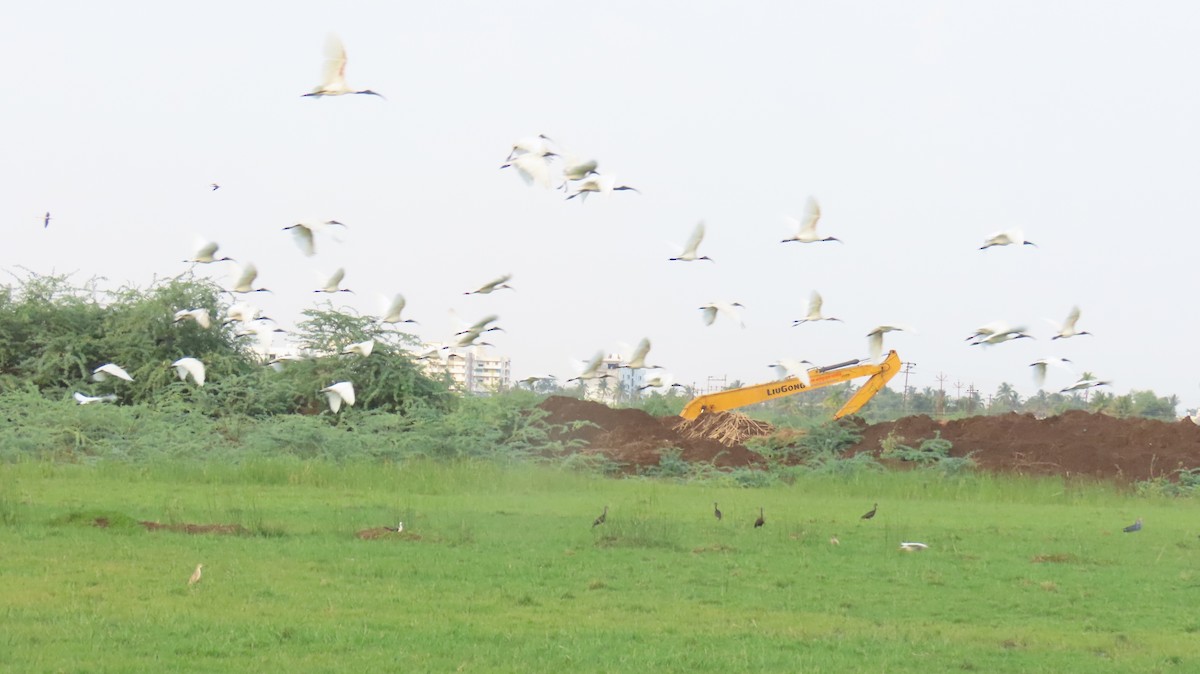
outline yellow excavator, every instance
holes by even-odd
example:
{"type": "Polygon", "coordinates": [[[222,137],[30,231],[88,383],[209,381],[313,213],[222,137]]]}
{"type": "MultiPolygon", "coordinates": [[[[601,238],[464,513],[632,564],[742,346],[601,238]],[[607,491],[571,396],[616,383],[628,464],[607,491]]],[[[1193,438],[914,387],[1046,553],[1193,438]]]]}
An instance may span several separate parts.
{"type": "Polygon", "coordinates": [[[881,363],[876,364],[861,360],[853,360],[809,370],[810,382],[806,387],[797,377],[702,395],[695,398],[688,403],[679,415],[691,421],[706,412],[719,412],[738,408],[748,405],[776,399],[865,376],[870,377],[835,414],[833,418],[838,419],[858,411],[900,371],[901,362],[898,355],[893,349],[881,363]]]}

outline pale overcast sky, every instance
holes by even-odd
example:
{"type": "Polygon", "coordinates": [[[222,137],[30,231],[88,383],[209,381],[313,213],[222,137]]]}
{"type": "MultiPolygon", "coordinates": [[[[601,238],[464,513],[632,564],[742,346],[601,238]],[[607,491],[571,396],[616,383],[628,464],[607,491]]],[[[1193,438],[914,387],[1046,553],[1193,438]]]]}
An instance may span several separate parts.
{"type": "MultiPolygon", "coordinates": [[[[829,363],[867,356],[866,332],[878,323],[907,323],[919,332],[889,335],[885,344],[916,365],[910,384],[935,387],[938,372],[991,393],[1002,380],[1034,394],[1028,363],[1041,356],[1064,356],[1116,386],[1179,395],[1185,408],[1200,405],[1195,345],[1200,161],[1200,5],[1184,2],[1005,2],[391,2],[19,3],[8,7],[0,33],[6,71],[0,213],[8,238],[0,253],[0,268],[104,276],[112,286],[184,272],[197,234],[221,242],[221,253],[258,264],[260,284],[276,291],[251,300],[285,322],[318,301],[316,275],[344,265],[348,273],[336,303],[374,314],[379,293],[404,293],[422,339],[447,340],[452,308],[469,321],[496,312],[507,331],[490,340],[513,361],[514,374],[573,376],[568,361],[650,337],[650,358],[687,383],[715,375],[756,383],[774,377],[767,364],[783,357],[829,363]],[[514,140],[542,132],[640,191],[569,201],[498,169],[514,140]],[[349,84],[387,95],[301,99],[320,79],[325,38],[333,31],[346,43],[349,84]],[[317,256],[304,258],[282,226],[333,218],[350,225],[339,241],[319,240],[317,256]],[[822,203],[821,231],[846,243],[781,244],[810,194],[822,203]],[[995,319],[1027,325],[1036,337],[984,349],[963,342],[975,327],[995,319]],[[722,320],[705,328],[697,307],[715,298],[744,303],[744,330],[722,320]],[[668,263],[700,219],[709,226],[701,251],[717,262],[668,263]],[[990,232],[1020,226],[1038,247],[977,249],[990,232]],[[824,294],[826,313],[846,320],[794,327],[813,288],[824,294]],[[1060,322],[1077,304],[1088,336],[1051,342],[1049,319],[1060,322]],[[462,293],[509,271],[516,291],[466,297],[462,293]]],[[[200,269],[227,284],[238,270],[230,264],[200,269]]],[[[1067,372],[1051,372],[1048,389],[1074,381],[1067,372]]]]}

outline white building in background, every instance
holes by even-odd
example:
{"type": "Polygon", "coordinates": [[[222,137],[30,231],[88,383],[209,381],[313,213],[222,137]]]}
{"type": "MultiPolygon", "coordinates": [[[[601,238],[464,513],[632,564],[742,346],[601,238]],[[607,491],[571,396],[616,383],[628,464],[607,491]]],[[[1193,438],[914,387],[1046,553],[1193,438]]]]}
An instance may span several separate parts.
{"type": "Polygon", "coordinates": [[[609,354],[601,362],[599,370],[601,374],[609,374],[607,378],[589,380],[585,382],[585,398],[595,401],[610,404],[627,400],[637,395],[639,388],[644,385],[645,378],[643,369],[633,370],[623,367],[626,361],[620,354],[609,354]]]}
{"type": "MultiPolygon", "coordinates": [[[[511,361],[509,357],[490,354],[486,351],[487,347],[472,347],[451,349],[449,355],[444,359],[432,358],[421,361],[426,373],[436,378],[447,374],[455,386],[462,391],[472,393],[493,393],[511,388],[511,361]]],[[[442,345],[432,344],[428,348],[440,347],[442,345]]]]}

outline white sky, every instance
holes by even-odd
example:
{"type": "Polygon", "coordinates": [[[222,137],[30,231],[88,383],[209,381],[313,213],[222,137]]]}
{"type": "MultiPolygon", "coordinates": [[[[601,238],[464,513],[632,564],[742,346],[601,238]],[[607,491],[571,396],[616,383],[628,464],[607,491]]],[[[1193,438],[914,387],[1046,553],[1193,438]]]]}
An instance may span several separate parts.
{"type": "MultiPolygon", "coordinates": [[[[514,374],[573,376],[568,361],[651,337],[650,358],[687,383],[722,374],[750,383],[772,379],[768,363],[783,357],[830,363],[867,355],[865,332],[883,322],[911,323],[919,334],[889,334],[885,344],[916,365],[910,384],[936,387],[937,372],[990,393],[1003,380],[1033,394],[1028,362],[1045,355],[1064,356],[1124,391],[1149,388],[1200,406],[1194,346],[1200,163],[1200,5],[1183,2],[621,2],[321,2],[22,3],[7,7],[0,38],[6,71],[0,174],[1,268],[104,276],[114,286],[184,272],[197,235],[218,240],[223,254],[258,264],[259,283],[276,291],[250,300],[282,319],[318,302],[316,273],[347,267],[343,304],[373,314],[379,293],[404,293],[423,339],[448,339],[451,307],[471,321],[493,311],[506,329],[490,340],[513,359],[514,374]],[[642,190],[569,201],[498,169],[513,141],[539,132],[600,163],[600,170],[642,190]],[[325,36],[332,30],[347,44],[349,83],[389,97],[300,98],[319,82],[325,36]],[[316,257],[304,258],[282,226],[334,218],[350,225],[341,242],[320,239],[316,257]],[[780,244],[810,193],[822,203],[821,231],[846,243],[780,244]],[[1027,324],[1037,337],[983,349],[962,341],[976,326],[995,320],[1027,324]],[[704,328],[698,306],[721,298],[746,304],[744,329],[722,321],[704,328]],[[701,218],[709,225],[702,251],[717,263],[667,263],[701,218]],[[1075,303],[1084,309],[1079,327],[1097,334],[1052,342],[1047,318],[1060,322],[1075,303]],[[824,295],[826,313],[846,320],[792,328],[814,287],[824,295]],[[1040,246],[976,250],[990,232],[1016,226],[1040,246]],[[466,298],[462,293],[508,271],[517,290],[466,298]]],[[[238,269],[229,263],[200,269],[226,283],[238,269]]],[[[1064,387],[1073,377],[1052,370],[1048,387],[1064,387]]]]}

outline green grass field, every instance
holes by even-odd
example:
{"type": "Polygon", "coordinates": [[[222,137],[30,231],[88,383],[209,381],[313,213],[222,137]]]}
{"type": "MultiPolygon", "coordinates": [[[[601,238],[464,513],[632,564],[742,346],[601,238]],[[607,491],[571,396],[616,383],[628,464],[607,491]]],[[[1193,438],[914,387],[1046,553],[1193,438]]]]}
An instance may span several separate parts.
{"type": "Polygon", "coordinates": [[[0,464],[0,670],[16,672],[208,671],[739,672],[1200,672],[1200,527],[1195,503],[1132,497],[1107,486],[975,476],[949,481],[918,472],[815,479],[767,489],[739,489],[593,477],[543,467],[436,463],[335,465],[278,460],[236,467],[196,464],[67,466],[41,463],[0,464]],[[133,522],[241,524],[253,533],[241,536],[146,532],[133,522]],[[401,520],[406,534],[361,541],[354,533],[401,520]],[[925,541],[929,551],[909,554],[897,550],[901,540],[925,541]],[[186,582],[197,562],[205,564],[203,581],[190,588],[186,582]],[[1123,535],[1121,526],[1144,517],[1144,531],[1123,535]],[[606,525],[590,526],[605,504],[611,507],[606,525]],[[867,523],[858,518],[878,500],[879,515],[867,523]],[[760,505],[766,510],[766,527],[751,527],[760,505]],[[712,517],[712,501],[719,501],[725,521],[712,517]],[[109,517],[109,529],[89,525],[98,516],[109,517]]]}

